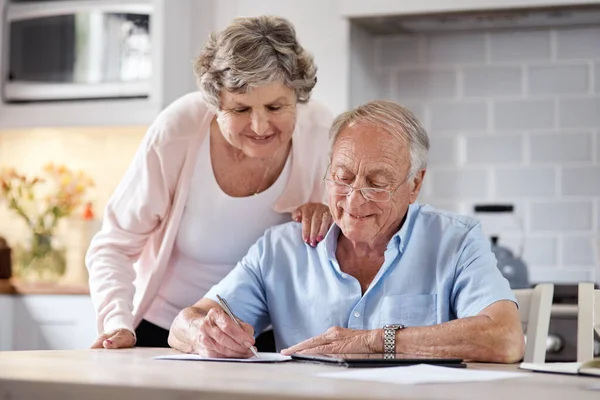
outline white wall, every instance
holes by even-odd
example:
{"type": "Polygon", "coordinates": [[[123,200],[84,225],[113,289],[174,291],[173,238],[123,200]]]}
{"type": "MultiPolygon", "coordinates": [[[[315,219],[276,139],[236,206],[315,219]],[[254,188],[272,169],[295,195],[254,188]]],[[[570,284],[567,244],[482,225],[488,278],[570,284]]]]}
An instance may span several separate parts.
{"type": "MultiPolygon", "coordinates": [[[[421,35],[387,36],[377,38],[376,59],[379,92],[378,97],[390,98],[408,106],[424,121],[431,138],[430,165],[421,199],[443,208],[470,214],[474,203],[512,202],[524,223],[526,239],[525,260],[530,265],[533,281],[575,282],[600,278],[598,253],[600,245],[600,26],[589,28],[495,31],[491,32],[475,31],[421,35]]],[[[500,240],[517,250],[521,236],[516,228],[506,228],[500,240]]],[[[352,76],[352,80],[366,80],[360,76],[352,76]]]]}

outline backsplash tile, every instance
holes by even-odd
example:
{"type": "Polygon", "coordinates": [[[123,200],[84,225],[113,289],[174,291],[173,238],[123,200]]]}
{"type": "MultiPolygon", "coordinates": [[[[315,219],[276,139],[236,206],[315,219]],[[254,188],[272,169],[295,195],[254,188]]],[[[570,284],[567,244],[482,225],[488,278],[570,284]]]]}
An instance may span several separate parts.
{"type": "Polygon", "coordinates": [[[506,163],[522,162],[523,158],[523,140],[522,135],[497,135],[495,136],[488,135],[484,136],[466,136],[466,163],[471,164],[506,163]]]}
{"type": "Polygon", "coordinates": [[[561,255],[562,257],[561,261],[563,265],[572,266],[583,266],[590,265],[595,263],[595,258],[593,246],[593,239],[589,236],[568,236],[561,239],[561,255]]]}
{"type": "Polygon", "coordinates": [[[592,231],[594,227],[593,218],[593,202],[589,201],[559,201],[537,202],[535,201],[531,203],[531,228],[535,231],[556,231],[557,233],[583,231],[592,231]]]}
{"type": "Polygon", "coordinates": [[[530,144],[530,161],[533,163],[548,163],[553,164],[558,163],[581,162],[592,162],[592,140],[593,137],[591,133],[541,133],[539,134],[531,134],[529,138],[530,144]]]}
{"type": "Polygon", "coordinates": [[[494,32],[490,34],[490,48],[491,62],[511,62],[534,61],[538,60],[549,61],[551,54],[551,45],[550,32],[547,30],[524,30],[520,31],[504,31],[494,32]]]}
{"type": "Polygon", "coordinates": [[[600,58],[600,42],[598,39],[600,36],[600,27],[580,27],[569,29],[559,29],[557,32],[557,59],[581,59],[600,58]]]}
{"type": "Polygon", "coordinates": [[[528,75],[528,94],[535,95],[576,94],[585,94],[590,92],[590,68],[587,63],[581,64],[569,65],[552,65],[530,66],[527,71],[528,75]]]}
{"type": "Polygon", "coordinates": [[[445,70],[403,70],[398,73],[396,79],[397,84],[396,87],[397,93],[407,100],[427,98],[455,98],[457,95],[457,74],[455,70],[445,70]]]}
{"type": "Polygon", "coordinates": [[[462,69],[463,75],[464,89],[463,96],[468,97],[503,96],[518,96],[522,94],[523,90],[523,75],[521,67],[517,66],[501,66],[499,67],[488,66],[484,67],[466,67],[462,69]]]}
{"type": "Polygon", "coordinates": [[[487,192],[487,187],[489,180],[489,176],[487,171],[481,169],[473,170],[456,170],[445,169],[441,170],[433,170],[429,176],[433,181],[434,185],[432,189],[432,196],[439,198],[454,198],[459,197],[473,198],[485,196],[487,192]]]}
{"type": "Polygon", "coordinates": [[[570,98],[560,99],[559,108],[560,112],[559,115],[561,128],[598,128],[600,125],[600,97],[594,98],[589,98],[570,98]]]}
{"type": "Polygon", "coordinates": [[[419,50],[420,52],[419,40],[417,36],[397,36],[399,37],[384,38],[380,41],[378,49],[382,66],[395,67],[402,65],[416,65],[419,61],[419,50]]]}
{"type": "MultiPolygon", "coordinates": [[[[462,131],[466,130],[477,131],[481,131],[487,129],[488,121],[487,105],[483,102],[464,102],[448,103],[439,103],[431,104],[429,108],[431,112],[431,128],[434,132],[438,130],[442,131],[447,130],[462,131]]],[[[399,98],[403,98],[400,93],[399,98]]]]}
{"type": "Polygon", "coordinates": [[[497,130],[513,130],[536,129],[550,129],[554,127],[555,116],[553,100],[501,100],[494,103],[494,125],[497,130]]]}
{"type": "Polygon", "coordinates": [[[446,64],[465,63],[484,62],[486,57],[485,36],[482,34],[465,33],[467,34],[442,34],[429,36],[426,44],[427,52],[427,63],[432,64],[446,64]]]}
{"type": "Polygon", "coordinates": [[[563,167],[562,171],[561,188],[561,194],[565,196],[591,196],[600,197],[600,166],[594,167],[563,167]]]}
{"type": "MultiPolygon", "coordinates": [[[[524,258],[533,281],[573,282],[595,278],[600,284],[600,260],[596,253],[600,248],[600,27],[554,28],[450,32],[438,34],[401,35],[402,41],[413,38],[413,45],[403,44],[410,59],[417,55],[419,61],[408,65],[402,54],[384,54],[382,44],[396,40],[397,36],[383,36],[376,39],[379,69],[390,74],[379,85],[394,88],[390,98],[417,110],[428,130],[431,142],[430,166],[419,201],[472,215],[473,203],[507,202],[517,205],[517,213],[523,220],[525,240],[524,258]],[[415,82],[400,84],[397,80],[407,71],[418,71],[431,79],[419,84],[424,92],[418,93],[415,82]],[[431,71],[446,71],[446,81],[440,75],[434,76],[442,85],[434,88],[431,71]],[[450,97],[455,86],[448,71],[457,71],[456,97],[450,97]],[[595,242],[599,249],[592,252],[590,248],[595,242]]],[[[502,231],[500,240],[514,250],[518,250],[521,236],[512,231],[502,231]]]]}
{"type": "Polygon", "coordinates": [[[460,145],[458,137],[453,135],[444,136],[438,135],[439,136],[430,137],[430,149],[428,163],[429,166],[449,165],[457,165],[459,161],[459,147],[460,145]]]}
{"type": "Polygon", "coordinates": [[[497,169],[495,172],[495,193],[500,197],[513,197],[511,198],[521,197],[525,198],[532,197],[550,197],[555,195],[556,191],[556,171],[553,167],[517,168],[514,167],[506,169],[497,169]]]}
{"type": "Polygon", "coordinates": [[[594,73],[595,89],[595,94],[600,95],[600,62],[595,62],[597,63],[593,64],[595,75],[594,73]]]}

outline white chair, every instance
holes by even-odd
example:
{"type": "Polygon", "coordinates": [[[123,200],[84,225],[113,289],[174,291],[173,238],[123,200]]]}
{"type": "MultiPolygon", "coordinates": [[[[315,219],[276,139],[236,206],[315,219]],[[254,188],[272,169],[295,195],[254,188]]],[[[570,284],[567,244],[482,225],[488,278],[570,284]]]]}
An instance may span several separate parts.
{"type": "Polygon", "coordinates": [[[537,284],[533,289],[515,289],[514,293],[519,305],[519,312],[526,337],[526,344],[525,353],[523,361],[530,363],[544,363],[546,355],[546,343],[548,335],[552,304],[553,300],[554,285],[549,283],[537,284]]]}
{"type": "Polygon", "coordinates": [[[594,283],[587,283],[579,283],[578,288],[578,322],[577,345],[577,362],[585,362],[591,360],[594,356],[594,331],[600,336],[600,290],[595,288],[594,283]]]}

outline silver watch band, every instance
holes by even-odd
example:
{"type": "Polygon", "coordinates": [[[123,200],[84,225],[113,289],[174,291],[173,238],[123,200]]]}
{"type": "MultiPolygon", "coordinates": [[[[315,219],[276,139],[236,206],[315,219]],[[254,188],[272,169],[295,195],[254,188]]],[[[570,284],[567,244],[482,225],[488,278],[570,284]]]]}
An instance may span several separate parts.
{"type": "Polygon", "coordinates": [[[383,327],[384,331],[384,354],[396,354],[396,333],[397,331],[405,328],[405,326],[400,324],[396,324],[392,325],[386,325],[383,327]]]}

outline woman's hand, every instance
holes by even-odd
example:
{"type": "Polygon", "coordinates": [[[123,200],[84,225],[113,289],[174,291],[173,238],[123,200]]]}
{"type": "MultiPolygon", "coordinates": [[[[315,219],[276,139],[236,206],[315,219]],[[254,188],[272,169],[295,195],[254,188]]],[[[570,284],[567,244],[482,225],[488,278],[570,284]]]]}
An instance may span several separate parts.
{"type": "Polygon", "coordinates": [[[328,206],[321,203],[306,203],[295,210],[292,214],[292,219],[302,223],[302,235],[304,242],[314,247],[318,242],[322,241],[333,221],[328,206]]]}
{"type": "Polygon", "coordinates": [[[92,344],[91,348],[94,349],[101,348],[110,349],[129,348],[134,347],[136,340],[134,334],[130,331],[126,329],[119,329],[112,332],[102,335],[92,344]]]}

